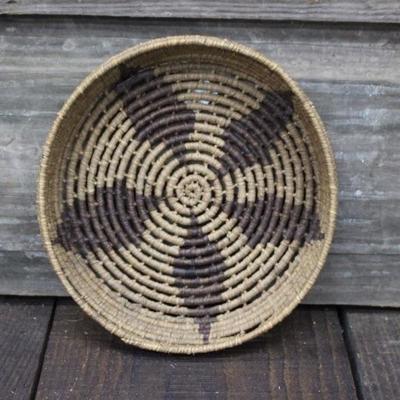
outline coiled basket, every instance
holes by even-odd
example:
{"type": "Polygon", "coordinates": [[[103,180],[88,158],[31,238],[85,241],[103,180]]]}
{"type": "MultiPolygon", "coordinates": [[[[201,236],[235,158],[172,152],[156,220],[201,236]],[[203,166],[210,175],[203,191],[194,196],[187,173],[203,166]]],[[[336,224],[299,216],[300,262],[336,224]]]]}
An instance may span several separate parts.
{"type": "Polygon", "coordinates": [[[45,146],[38,186],[39,219],[43,238],[53,266],[69,293],[85,311],[107,329],[129,343],[152,350],[181,353],[206,352],[237,345],[267,331],[284,318],[301,300],[313,284],[324,262],[332,239],[336,212],[336,183],[335,166],[327,136],[314,107],[294,82],[275,64],[251,49],[229,41],[211,37],[183,36],[154,40],[127,50],[111,59],[87,77],[69,98],[56,119],[45,146]]]}

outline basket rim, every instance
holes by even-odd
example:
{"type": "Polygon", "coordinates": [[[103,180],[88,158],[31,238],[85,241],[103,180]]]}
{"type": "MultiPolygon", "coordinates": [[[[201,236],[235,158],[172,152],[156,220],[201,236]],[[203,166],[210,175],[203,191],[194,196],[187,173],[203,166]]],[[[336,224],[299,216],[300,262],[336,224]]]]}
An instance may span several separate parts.
{"type": "Polygon", "coordinates": [[[144,338],[120,337],[124,342],[149,350],[163,352],[189,354],[210,352],[232,347],[248,341],[271,329],[289,315],[305,296],[314,284],[326,260],[327,255],[332,242],[336,223],[336,216],[338,200],[337,178],[335,161],[329,138],[322,121],[312,103],[294,80],[276,63],[268,58],[258,51],[230,40],[211,36],[193,35],[181,35],[164,37],[147,41],[129,48],[111,57],[87,75],[75,89],[63,105],[51,127],[44,145],[37,181],[37,216],[42,240],[52,266],[67,292],[84,311],[107,330],[113,333],[118,329],[115,324],[97,313],[76,290],[66,277],[54,251],[48,227],[46,212],[46,186],[50,155],[62,121],[66,118],[73,103],[84,95],[86,90],[105,73],[111,70],[119,64],[146,53],[168,47],[187,45],[196,45],[215,48],[240,54],[256,61],[266,68],[275,72],[288,86],[301,102],[306,113],[314,127],[323,152],[323,158],[326,164],[330,197],[330,207],[328,215],[328,222],[324,240],[317,264],[307,282],[291,300],[278,313],[255,329],[239,337],[230,338],[217,344],[212,343],[198,345],[160,344],[144,338]]]}

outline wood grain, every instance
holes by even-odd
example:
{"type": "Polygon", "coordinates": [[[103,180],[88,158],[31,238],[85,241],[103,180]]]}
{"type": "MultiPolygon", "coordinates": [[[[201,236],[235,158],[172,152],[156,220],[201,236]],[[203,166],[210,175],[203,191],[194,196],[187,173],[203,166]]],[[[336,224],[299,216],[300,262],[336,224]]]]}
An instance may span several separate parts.
{"type": "Polygon", "coordinates": [[[22,299],[0,297],[0,398],[3,400],[19,400],[30,399],[35,389],[37,376],[41,363],[41,358],[47,336],[48,328],[53,306],[53,301],[44,299],[32,299],[28,300],[22,299]]]}
{"type": "Polygon", "coordinates": [[[344,317],[348,338],[352,353],[355,370],[360,392],[363,400],[377,400],[396,399],[400,398],[400,342],[399,338],[400,326],[400,312],[395,310],[367,310],[353,309],[355,310],[344,310],[344,317]]]}
{"type": "MultiPolygon", "coordinates": [[[[398,256],[377,255],[331,254],[317,281],[307,296],[303,300],[304,304],[365,305],[376,306],[400,307],[400,272],[398,256]]],[[[52,269],[46,255],[42,252],[1,252],[0,257],[2,263],[0,269],[0,294],[5,294],[33,296],[69,296],[52,269]]]]}
{"type": "MultiPolygon", "coordinates": [[[[178,24],[168,20],[124,20],[124,30],[117,19],[93,19],[65,17],[4,18],[0,27],[0,122],[0,167],[2,171],[0,178],[0,253],[5,261],[15,256],[18,260],[26,260],[25,268],[33,272],[38,264],[36,255],[32,261],[29,256],[43,251],[36,222],[35,184],[42,145],[56,113],[73,89],[90,70],[113,54],[127,47],[151,38],[174,34],[206,34],[227,37],[258,49],[282,65],[300,84],[314,102],[327,127],[335,153],[339,178],[339,209],[337,229],[331,253],[350,255],[343,268],[331,261],[324,272],[325,282],[337,283],[329,293],[329,303],[341,303],[343,298],[342,286],[348,291],[346,297],[350,304],[368,304],[368,296],[374,299],[371,304],[400,304],[398,294],[400,283],[392,257],[400,253],[399,215],[400,186],[396,185],[400,160],[400,138],[398,131],[400,124],[400,71],[396,66],[400,64],[400,31],[389,25],[350,26],[317,24],[244,22],[182,21],[178,24]],[[378,290],[366,281],[377,270],[378,290]],[[363,296],[359,288],[368,287],[367,294],[363,296]],[[385,283],[392,278],[389,291],[385,283]],[[373,254],[375,258],[370,262],[368,254],[373,254]],[[379,270],[390,272],[387,276],[379,270]]],[[[325,284],[310,299],[317,302],[325,302],[325,284]]],[[[12,263],[7,268],[0,262],[0,271],[12,279],[12,263]]],[[[32,284],[32,295],[43,290],[33,288],[36,281],[32,273],[29,279],[32,284]]],[[[45,279],[47,266],[38,273],[45,279]]]]}
{"type": "Polygon", "coordinates": [[[48,258],[44,251],[36,252],[8,251],[6,252],[0,252],[0,295],[39,296],[66,296],[67,294],[63,286],[50,265],[48,258]]]}
{"type": "Polygon", "coordinates": [[[400,262],[398,256],[378,255],[340,254],[330,254],[328,258],[326,266],[323,268],[317,281],[303,301],[306,304],[327,304],[350,305],[361,305],[395,307],[400,307],[400,262]]]}
{"type": "Polygon", "coordinates": [[[68,1],[64,0],[0,0],[0,14],[45,15],[80,15],[103,16],[149,17],[166,18],[196,18],[219,19],[282,20],[330,21],[399,23],[400,19],[400,9],[396,0],[358,0],[354,1],[346,0],[333,0],[329,1],[311,0],[281,0],[267,1],[249,0],[245,2],[239,0],[197,1],[193,0],[167,1],[143,1],[121,0],[110,2],[105,1],[83,0],[68,1]]]}
{"type": "Polygon", "coordinates": [[[126,399],[233,399],[247,399],[252,400],[269,398],[280,399],[293,398],[300,399],[355,399],[353,382],[336,312],[332,310],[320,310],[309,308],[298,309],[273,331],[252,342],[230,350],[198,356],[176,356],[144,351],[124,344],[83,315],[77,306],[68,301],[61,301],[56,310],[53,327],[50,337],[37,394],[37,399],[86,399],[91,400],[111,398],[126,399]]]}

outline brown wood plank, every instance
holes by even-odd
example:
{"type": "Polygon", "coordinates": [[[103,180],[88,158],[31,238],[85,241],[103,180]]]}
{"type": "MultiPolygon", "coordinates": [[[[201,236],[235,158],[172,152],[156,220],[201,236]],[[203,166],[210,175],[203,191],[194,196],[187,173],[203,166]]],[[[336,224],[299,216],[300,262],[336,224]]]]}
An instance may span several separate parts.
{"type": "Polygon", "coordinates": [[[344,316],[345,326],[349,343],[353,358],[355,374],[361,395],[363,400],[375,400],[400,399],[400,341],[399,337],[400,327],[400,312],[396,310],[366,310],[354,309],[344,311],[344,316]]]}
{"type": "Polygon", "coordinates": [[[26,299],[8,298],[0,297],[0,400],[7,400],[12,399],[19,400],[30,399],[36,387],[37,379],[40,368],[53,307],[53,300],[47,299],[26,299]]]}
{"type": "Polygon", "coordinates": [[[353,382],[336,311],[331,309],[300,308],[268,334],[243,346],[211,354],[191,356],[178,356],[144,351],[131,346],[125,345],[83,314],[77,306],[70,301],[60,301],[56,311],[37,394],[37,399],[86,399],[90,400],[114,398],[123,399],[254,399],[272,398],[277,399],[355,399],[353,382]]]}
{"type": "Polygon", "coordinates": [[[120,0],[111,2],[90,0],[77,0],[73,1],[59,0],[1,0],[0,5],[0,14],[44,15],[81,15],[104,16],[150,17],[165,18],[196,18],[219,19],[282,20],[372,22],[400,22],[400,10],[398,2],[394,0],[374,0],[370,1],[362,0],[333,0],[329,1],[309,0],[291,0],[267,1],[249,0],[245,2],[239,0],[198,1],[192,0],[170,1],[144,1],[120,0]]]}

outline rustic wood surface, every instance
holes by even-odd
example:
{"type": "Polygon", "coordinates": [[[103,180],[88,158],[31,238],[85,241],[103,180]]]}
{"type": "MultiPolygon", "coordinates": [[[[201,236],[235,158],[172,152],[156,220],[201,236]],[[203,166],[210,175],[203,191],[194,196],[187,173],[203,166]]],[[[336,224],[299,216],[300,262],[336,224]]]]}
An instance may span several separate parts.
{"type": "Polygon", "coordinates": [[[0,294],[27,296],[33,295],[38,296],[66,296],[67,294],[63,286],[50,265],[47,256],[43,251],[39,252],[7,251],[9,252],[0,252],[0,294]]]}
{"type": "Polygon", "coordinates": [[[44,299],[0,297],[0,396],[1,400],[104,399],[199,399],[255,400],[260,399],[349,399],[376,400],[397,399],[400,395],[400,345],[398,333],[400,329],[400,311],[392,309],[351,308],[345,307],[338,312],[336,308],[300,306],[280,324],[266,334],[248,343],[232,349],[198,356],[179,356],[146,351],[124,344],[87,317],[71,300],[44,299]]]}
{"type": "Polygon", "coordinates": [[[236,348],[220,352],[196,356],[178,356],[144,351],[124,344],[106,332],[82,313],[71,301],[61,300],[57,306],[37,393],[37,399],[55,400],[86,399],[90,400],[111,398],[126,399],[263,399],[355,399],[355,392],[349,363],[336,311],[331,309],[300,308],[275,329],[254,341],[236,348]]]}
{"type": "Polygon", "coordinates": [[[0,0],[0,14],[79,15],[172,18],[239,19],[266,20],[295,20],[318,21],[377,22],[400,22],[400,9],[397,0],[332,0],[328,1],[314,0],[275,0],[269,1],[249,0],[245,2],[241,0],[198,1],[194,0],[165,1],[121,0],[113,1],[77,0],[73,1],[59,0],[0,0]]]}
{"type": "Polygon", "coordinates": [[[348,254],[331,254],[328,258],[327,263],[320,275],[316,283],[303,301],[303,303],[310,304],[335,304],[362,305],[396,307],[400,306],[400,279],[399,256],[391,256],[348,254]]]}
{"type": "Polygon", "coordinates": [[[375,400],[400,399],[400,312],[393,310],[363,310],[355,309],[345,311],[345,328],[347,332],[352,351],[351,353],[355,367],[356,373],[355,377],[359,386],[359,391],[363,400],[375,400]]]}
{"type": "Polygon", "coordinates": [[[228,37],[255,48],[281,64],[300,84],[316,105],[327,127],[335,153],[339,178],[339,209],[337,229],[328,263],[312,293],[305,300],[310,303],[383,305],[400,306],[400,283],[397,256],[400,252],[400,227],[398,169],[400,162],[399,109],[400,103],[400,32],[395,25],[354,25],[276,22],[267,24],[255,21],[209,21],[137,20],[125,19],[121,30],[121,20],[105,18],[41,17],[0,17],[0,146],[0,227],[0,294],[61,295],[65,294],[50,268],[43,251],[36,220],[35,186],[42,145],[57,112],[73,89],[90,70],[115,53],[140,42],[156,37],[175,34],[205,34],[228,37]]]}
{"type": "Polygon", "coordinates": [[[40,369],[52,312],[53,304],[53,300],[46,299],[26,300],[0,297],[0,400],[27,400],[31,399],[35,392],[40,369]]]}

